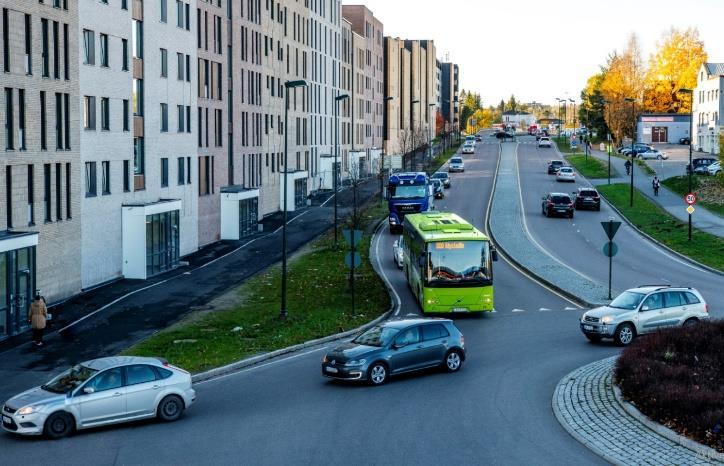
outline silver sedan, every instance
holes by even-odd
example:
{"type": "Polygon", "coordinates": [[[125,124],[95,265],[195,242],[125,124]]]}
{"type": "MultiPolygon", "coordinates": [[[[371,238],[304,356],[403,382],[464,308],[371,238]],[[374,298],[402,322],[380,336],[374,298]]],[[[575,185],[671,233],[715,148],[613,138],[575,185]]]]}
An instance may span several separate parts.
{"type": "Polygon", "coordinates": [[[140,357],[120,356],[90,360],[72,367],[41,386],[30,389],[8,400],[2,408],[2,425],[7,432],[28,435],[45,435],[51,438],[63,437],[76,430],[123,422],[156,417],[164,421],[175,421],[195,400],[195,392],[191,385],[191,377],[189,373],[160,359],[140,357]]]}

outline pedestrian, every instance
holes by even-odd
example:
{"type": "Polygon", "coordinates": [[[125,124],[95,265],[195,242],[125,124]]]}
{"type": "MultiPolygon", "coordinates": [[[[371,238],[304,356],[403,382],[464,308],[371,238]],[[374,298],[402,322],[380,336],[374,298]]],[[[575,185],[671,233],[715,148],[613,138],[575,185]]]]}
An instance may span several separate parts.
{"type": "Polygon", "coordinates": [[[36,346],[43,346],[43,334],[46,326],[48,314],[45,299],[40,295],[40,291],[36,290],[35,296],[30,306],[28,314],[28,320],[32,326],[33,341],[36,346]]]}
{"type": "Polygon", "coordinates": [[[627,176],[628,174],[629,176],[632,165],[632,164],[630,160],[626,160],[625,164],[626,174],[627,176]]]}
{"type": "Polygon", "coordinates": [[[660,182],[657,176],[655,175],[652,181],[652,186],[654,191],[654,195],[657,196],[658,196],[660,184],[660,182]]]}

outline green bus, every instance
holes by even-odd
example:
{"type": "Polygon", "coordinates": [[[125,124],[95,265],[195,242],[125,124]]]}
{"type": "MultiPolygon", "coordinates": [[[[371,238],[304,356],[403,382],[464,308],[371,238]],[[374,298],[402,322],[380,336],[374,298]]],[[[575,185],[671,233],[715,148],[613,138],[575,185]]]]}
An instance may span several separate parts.
{"type": "Polygon", "coordinates": [[[405,217],[403,229],[402,244],[404,258],[403,269],[410,288],[417,298],[423,313],[455,313],[490,312],[494,311],[493,294],[493,270],[492,263],[497,260],[497,253],[491,245],[488,237],[457,214],[434,212],[410,214],[405,217]]]}

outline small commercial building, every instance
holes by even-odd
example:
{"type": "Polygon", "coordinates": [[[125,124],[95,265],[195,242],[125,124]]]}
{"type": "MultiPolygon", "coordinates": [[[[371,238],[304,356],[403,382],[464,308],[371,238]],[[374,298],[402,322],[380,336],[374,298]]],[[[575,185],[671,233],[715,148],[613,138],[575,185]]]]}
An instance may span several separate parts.
{"type": "Polygon", "coordinates": [[[643,114],[638,117],[637,130],[637,141],[643,143],[669,143],[678,144],[681,138],[690,138],[691,119],[689,114],[643,114]]]}

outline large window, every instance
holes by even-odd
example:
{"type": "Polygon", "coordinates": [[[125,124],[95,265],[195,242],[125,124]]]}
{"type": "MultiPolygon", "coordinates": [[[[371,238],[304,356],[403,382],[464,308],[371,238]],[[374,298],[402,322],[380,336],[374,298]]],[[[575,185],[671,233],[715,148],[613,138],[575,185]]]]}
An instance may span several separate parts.
{"type": "Polygon", "coordinates": [[[92,30],[83,29],[83,45],[84,49],[83,62],[84,64],[93,65],[95,64],[95,56],[94,33],[92,30]]]}
{"type": "Polygon", "coordinates": [[[179,211],[174,211],[151,215],[146,216],[146,258],[147,276],[152,276],[170,269],[178,265],[179,257],[179,211]]]}
{"type": "Polygon", "coordinates": [[[110,101],[108,97],[101,97],[101,129],[106,131],[110,130],[110,101]]]}
{"type": "Polygon", "coordinates": [[[142,79],[134,79],[133,82],[132,92],[132,96],[133,112],[134,116],[143,116],[144,83],[142,79]]]}
{"type": "Polygon", "coordinates": [[[134,140],[134,175],[143,175],[145,165],[144,142],[143,138],[137,137],[134,140]]]}
{"type": "Polygon", "coordinates": [[[443,241],[428,243],[428,261],[426,269],[426,281],[429,286],[441,286],[463,284],[477,285],[487,282],[491,279],[492,264],[488,252],[488,243],[483,241],[443,241]]]}
{"type": "Polygon", "coordinates": [[[126,39],[122,39],[122,69],[123,71],[127,71],[129,70],[129,66],[128,61],[129,60],[128,53],[128,40],[126,39]]]}
{"type": "Polygon", "coordinates": [[[167,4],[168,0],[159,0],[160,4],[160,21],[166,24],[167,20],[167,4]]]}
{"type": "Polygon", "coordinates": [[[168,158],[161,158],[161,187],[168,187],[169,171],[169,167],[168,158]]]}
{"type": "Polygon", "coordinates": [[[95,197],[97,194],[97,183],[96,162],[85,162],[85,193],[86,197],[95,197]]]}
{"type": "Polygon", "coordinates": [[[99,38],[100,48],[100,65],[103,67],[109,67],[109,57],[108,38],[108,34],[100,34],[99,38]]]}
{"type": "Polygon", "coordinates": [[[143,58],[143,21],[133,20],[132,39],[133,57],[141,59],[143,58]]]}
{"type": "Polygon", "coordinates": [[[5,130],[6,150],[14,150],[14,136],[13,97],[13,88],[5,88],[5,101],[6,105],[5,118],[5,130]]]}
{"type": "Polygon", "coordinates": [[[177,79],[181,81],[184,80],[184,55],[181,53],[177,53],[177,79]]]}
{"type": "Polygon", "coordinates": [[[84,129],[89,130],[96,130],[96,102],[94,96],[84,96],[84,129]]]}
{"type": "Polygon", "coordinates": [[[52,202],[51,179],[51,164],[44,164],[44,202],[45,214],[44,218],[45,222],[52,222],[52,202]]]}
{"type": "Polygon", "coordinates": [[[168,132],[168,104],[164,103],[160,103],[160,131],[163,132],[168,132]]]}
{"type": "Polygon", "coordinates": [[[183,2],[179,0],[176,0],[177,14],[177,27],[182,28],[184,27],[184,15],[183,2]]]}
{"type": "Polygon", "coordinates": [[[42,77],[49,77],[49,24],[47,19],[41,19],[42,41],[42,77]]]}
{"type": "Polygon", "coordinates": [[[184,123],[185,117],[184,106],[182,105],[177,105],[177,120],[178,118],[177,132],[182,133],[184,132],[184,123]]]}
{"type": "Polygon", "coordinates": [[[161,67],[160,76],[163,77],[167,77],[168,75],[168,58],[167,56],[168,54],[166,49],[161,48],[160,51],[160,61],[161,67]]]}
{"type": "Polygon", "coordinates": [[[185,175],[185,159],[184,157],[180,157],[177,161],[178,165],[177,175],[178,185],[184,185],[186,180],[185,175]]]}
{"type": "Polygon", "coordinates": [[[25,89],[18,89],[18,116],[19,138],[19,150],[26,150],[26,129],[25,122],[26,124],[25,109],[25,89]]]}
{"type": "Polygon", "coordinates": [[[110,175],[110,161],[103,161],[101,169],[102,181],[102,194],[105,195],[111,194],[110,175]]]}

